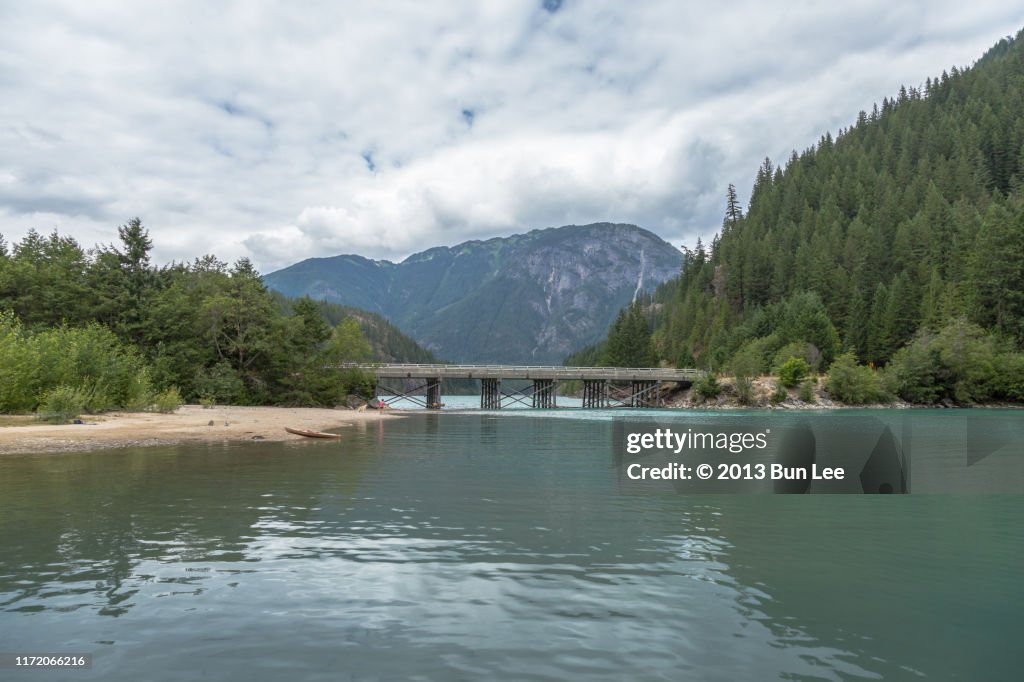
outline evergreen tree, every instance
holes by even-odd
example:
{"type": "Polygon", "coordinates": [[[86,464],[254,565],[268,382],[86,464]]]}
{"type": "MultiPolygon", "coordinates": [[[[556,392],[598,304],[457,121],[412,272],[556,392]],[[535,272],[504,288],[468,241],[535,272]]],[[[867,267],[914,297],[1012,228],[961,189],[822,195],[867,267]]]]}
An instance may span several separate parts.
{"type": "Polygon", "coordinates": [[[736,227],[743,216],[736,189],[734,184],[730,183],[727,189],[727,204],[725,218],[723,225],[723,233],[731,229],[736,227]]]}
{"type": "Polygon", "coordinates": [[[90,319],[92,295],[85,281],[89,263],[85,253],[74,239],[59,235],[56,231],[46,238],[31,228],[26,236],[14,246],[12,256],[4,258],[6,273],[0,281],[0,301],[5,301],[4,307],[12,309],[24,324],[33,328],[52,326],[65,322],[72,324],[83,324],[90,319]]]}
{"type": "Polygon", "coordinates": [[[307,296],[296,300],[293,305],[292,313],[295,323],[291,337],[292,345],[294,352],[307,355],[318,353],[322,346],[331,336],[331,329],[316,303],[307,296]]]}
{"type": "Polygon", "coordinates": [[[136,217],[117,229],[122,245],[121,250],[113,246],[100,247],[89,273],[90,288],[98,298],[96,312],[97,318],[111,328],[124,339],[134,343],[140,343],[145,335],[144,320],[149,297],[156,283],[156,277],[151,267],[149,254],[152,248],[152,242],[140,219],[136,217]]]}
{"type": "Polygon", "coordinates": [[[993,202],[986,215],[976,241],[969,270],[973,304],[971,308],[972,317],[981,324],[994,327],[1024,342],[1024,202],[1016,210],[999,202],[993,202]]]}

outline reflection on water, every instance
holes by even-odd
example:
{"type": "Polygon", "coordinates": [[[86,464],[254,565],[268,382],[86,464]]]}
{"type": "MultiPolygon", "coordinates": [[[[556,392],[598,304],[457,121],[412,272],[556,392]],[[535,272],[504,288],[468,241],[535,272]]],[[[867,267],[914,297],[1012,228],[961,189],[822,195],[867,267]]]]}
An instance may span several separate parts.
{"type": "Polygon", "coordinates": [[[6,651],[93,652],[93,670],[74,672],[74,679],[160,679],[408,679],[907,679],[1013,679],[1019,663],[1014,644],[1022,633],[1015,613],[1024,595],[1018,576],[1024,553],[1019,531],[1024,509],[1021,496],[692,496],[620,486],[609,421],[599,414],[499,415],[429,415],[360,424],[341,443],[262,443],[115,451],[80,455],[0,457],[0,630],[6,651]]]}

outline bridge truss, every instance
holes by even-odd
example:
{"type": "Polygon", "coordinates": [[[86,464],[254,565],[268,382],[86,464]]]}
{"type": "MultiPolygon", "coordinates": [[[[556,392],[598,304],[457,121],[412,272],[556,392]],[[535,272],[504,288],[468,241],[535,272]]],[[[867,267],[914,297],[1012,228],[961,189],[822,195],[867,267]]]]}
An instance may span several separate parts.
{"type": "Polygon", "coordinates": [[[374,365],[346,365],[371,373],[375,378],[376,392],[387,405],[405,399],[427,409],[442,408],[441,385],[444,379],[474,379],[480,381],[480,408],[486,410],[494,410],[515,406],[543,409],[557,408],[558,387],[569,381],[582,382],[582,408],[587,409],[626,407],[638,408],[663,407],[662,384],[669,383],[689,385],[702,373],[696,370],[665,368],[581,368],[495,365],[435,365],[378,364],[374,365]],[[529,381],[526,386],[505,390],[503,380],[529,381]],[[401,389],[393,388],[388,380],[403,380],[401,389]]]}

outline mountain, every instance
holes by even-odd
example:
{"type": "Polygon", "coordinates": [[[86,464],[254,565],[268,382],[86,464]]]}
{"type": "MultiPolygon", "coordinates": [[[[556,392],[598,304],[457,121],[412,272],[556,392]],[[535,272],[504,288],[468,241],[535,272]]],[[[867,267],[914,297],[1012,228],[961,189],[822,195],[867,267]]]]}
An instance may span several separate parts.
{"type": "Polygon", "coordinates": [[[503,238],[467,242],[451,247],[438,247],[410,256],[400,263],[376,261],[353,255],[309,259],[263,277],[267,286],[288,296],[303,296],[356,307],[382,315],[440,357],[459,362],[559,363],[567,353],[601,338],[621,308],[631,302],[638,291],[647,291],[678,273],[682,253],[659,237],[634,225],[601,223],[539,230],[503,238]]]}
{"type": "MultiPolygon", "coordinates": [[[[1008,376],[985,365],[997,351],[968,352],[969,343],[1004,350],[1024,342],[1024,34],[1001,40],[970,68],[953,68],[860,113],[853,125],[792,156],[779,167],[766,158],[757,171],[749,206],[745,213],[731,185],[726,197],[724,227],[709,248],[687,251],[680,276],[659,287],[644,311],[654,327],[654,342],[661,360],[749,374],[769,370],[799,348],[812,364],[824,366],[847,350],[860,363],[893,367],[900,395],[913,395],[906,387],[924,376],[937,384],[967,369],[997,386],[1008,376]]],[[[962,401],[962,385],[948,390],[962,401]]]]}
{"type": "MultiPolygon", "coordinates": [[[[333,327],[349,317],[354,318],[357,322],[371,348],[371,359],[376,362],[430,364],[442,363],[441,359],[419,345],[411,338],[378,314],[354,307],[319,301],[317,305],[323,318],[333,327]]],[[[286,314],[291,314],[294,300],[272,290],[271,294],[286,314]]]]}

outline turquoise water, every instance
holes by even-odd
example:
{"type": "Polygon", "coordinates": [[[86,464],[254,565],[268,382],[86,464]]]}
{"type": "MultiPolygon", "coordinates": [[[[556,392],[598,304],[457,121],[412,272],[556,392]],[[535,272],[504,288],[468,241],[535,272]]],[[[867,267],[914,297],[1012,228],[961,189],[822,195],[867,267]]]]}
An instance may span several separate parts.
{"type": "MultiPolygon", "coordinates": [[[[82,455],[0,456],[0,652],[92,653],[93,669],[72,672],[0,670],[2,679],[620,680],[824,680],[879,679],[994,680],[1020,679],[1024,496],[1014,494],[864,495],[695,495],[631,485],[621,475],[611,414],[566,411],[554,413],[418,414],[402,420],[372,421],[346,430],[342,442],[255,443],[117,450],[82,455]]],[[[934,457],[951,457],[963,444],[963,426],[947,412],[926,413],[914,432],[951,445],[934,457]]],[[[989,412],[990,430],[1019,428],[1020,412],[989,412]]],[[[1013,442],[979,465],[994,470],[1020,453],[1013,442]]],[[[659,413],[656,419],[681,425],[712,417],[659,413]]],[[[915,464],[926,467],[929,454],[917,446],[915,464]]]]}

